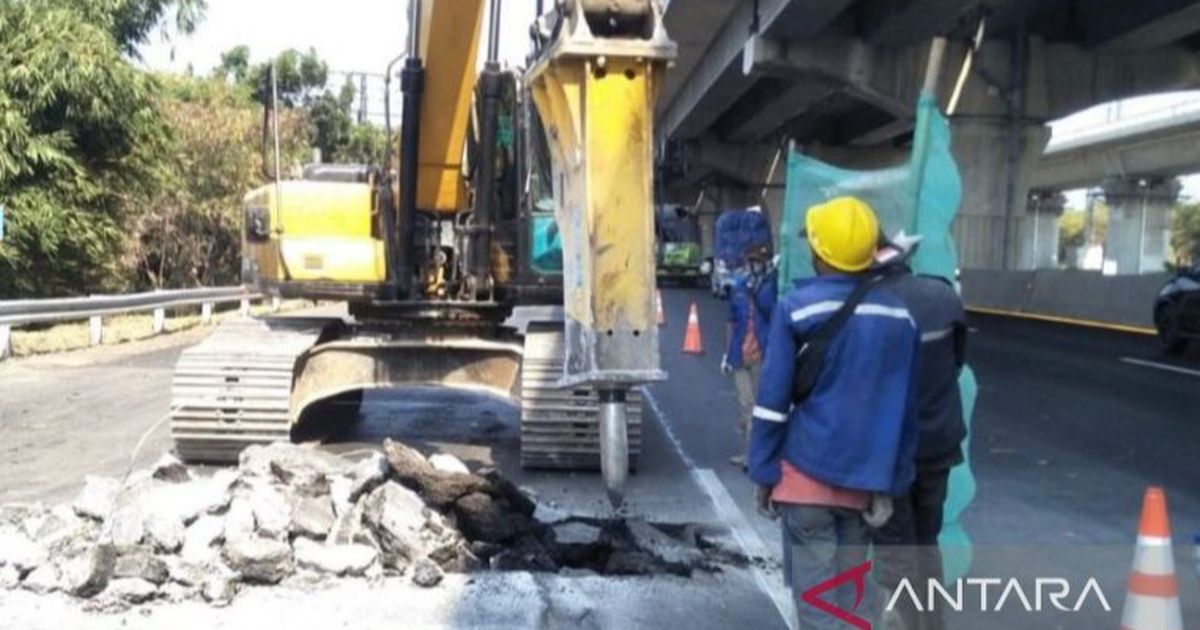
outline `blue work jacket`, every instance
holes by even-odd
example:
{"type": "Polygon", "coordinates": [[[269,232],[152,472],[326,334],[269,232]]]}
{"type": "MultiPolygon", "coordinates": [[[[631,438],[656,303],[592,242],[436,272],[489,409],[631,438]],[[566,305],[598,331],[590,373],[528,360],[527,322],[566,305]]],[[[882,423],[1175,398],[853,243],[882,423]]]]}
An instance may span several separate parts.
{"type": "Polygon", "coordinates": [[[765,352],[771,315],[777,301],[778,277],[774,268],[770,268],[761,276],[756,278],[747,272],[739,275],[734,282],[729,299],[730,307],[728,320],[731,326],[726,355],[726,360],[732,368],[746,367],[743,355],[743,348],[751,319],[753,317],[759,345],[765,352]]]}
{"type": "Polygon", "coordinates": [[[748,461],[750,476],[759,485],[774,486],[781,477],[781,460],[785,460],[810,477],[834,487],[896,495],[906,492],[914,477],[917,434],[914,373],[921,335],[904,303],[883,286],[872,289],[830,343],[816,386],[806,399],[793,405],[792,394],[796,352],[802,343],[833,315],[853,290],[856,280],[850,276],[832,275],[802,281],[781,300],[774,311],[753,417],[748,461]]]}

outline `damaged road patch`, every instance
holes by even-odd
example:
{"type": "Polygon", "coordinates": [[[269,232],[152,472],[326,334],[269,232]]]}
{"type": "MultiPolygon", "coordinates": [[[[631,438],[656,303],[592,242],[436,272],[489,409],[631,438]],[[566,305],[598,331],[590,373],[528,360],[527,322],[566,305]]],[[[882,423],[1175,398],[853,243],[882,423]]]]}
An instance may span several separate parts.
{"type": "Polygon", "coordinates": [[[494,571],[556,573],[565,576],[692,576],[694,572],[719,572],[722,565],[744,565],[744,559],[705,539],[691,526],[557,514],[552,522],[537,519],[538,503],[493,469],[474,470],[444,455],[435,460],[402,443],[387,440],[380,452],[357,457],[335,455],[314,447],[282,443],[246,448],[237,467],[207,474],[166,457],[151,470],[133,472],[124,483],[92,477],[71,507],[47,508],[37,505],[8,506],[0,529],[0,588],[45,593],[59,592],[90,601],[90,608],[114,610],[154,601],[228,603],[247,585],[314,584],[345,579],[403,578],[423,588],[438,588],[449,574],[494,571]]]}

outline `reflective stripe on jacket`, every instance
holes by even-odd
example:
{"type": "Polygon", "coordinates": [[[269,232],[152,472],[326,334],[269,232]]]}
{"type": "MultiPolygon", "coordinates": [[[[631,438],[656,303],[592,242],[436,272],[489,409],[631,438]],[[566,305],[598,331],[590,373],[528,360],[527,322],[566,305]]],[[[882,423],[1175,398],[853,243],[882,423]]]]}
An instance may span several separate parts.
{"type": "Polygon", "coordinates": [[[753,419],[748,461],[751,478],[760,485],[772,486],[780,480],[782,459],[814,478],[835,487],[899,495],[906,491],[914,478],[917,429],[913,375],[921,338],[906,306],[884,286],[872,289],[830,343],[821,374],[811,395],[797,406],[791,403],[795,356],[798,346],[834,313],[854,289],[856,278],[837,274],[802,281],[779,302],[773,315],[753,419]]]}

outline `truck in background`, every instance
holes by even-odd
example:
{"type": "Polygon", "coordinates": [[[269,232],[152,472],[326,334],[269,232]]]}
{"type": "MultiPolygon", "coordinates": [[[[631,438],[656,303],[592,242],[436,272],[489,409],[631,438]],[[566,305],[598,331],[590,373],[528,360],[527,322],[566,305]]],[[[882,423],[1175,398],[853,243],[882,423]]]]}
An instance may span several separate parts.
{"type": "Polygon", "coordinates": [[[686,207],[678,204],[660,204],[655,206],[655,218],[657,273],[659,283],[672,282],[683,285],[701,286],[707,273],[702,250],[699,218],[686,207]]]}

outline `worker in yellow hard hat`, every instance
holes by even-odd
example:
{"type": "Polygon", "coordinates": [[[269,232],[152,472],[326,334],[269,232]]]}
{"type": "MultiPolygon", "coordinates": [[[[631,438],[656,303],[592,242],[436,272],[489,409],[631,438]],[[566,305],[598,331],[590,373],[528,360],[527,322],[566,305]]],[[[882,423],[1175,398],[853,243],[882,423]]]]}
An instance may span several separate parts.
{"type": "MultiPolygon", "coordinates": [[[[863,200],[843,196],[808,209],[804,234],[811,249],[816,278],[800,283],[779,300],[771,320],[751,431],[748,464],[750,477],[759,487],[756,498],[761,512],[782,518],[784,575],[797,596],[866,562],[870,528],[885,524],[891,512],[891,497],[906,494],[914,478],[917,429],[911,386],[920,338],[908,309],[886,286],[887,277],[872,269],[880,230],[875,213],[863,200]],[[838,552],[828,553],[831,543],[838,552]]],[[[798,608],[800,627],[827,627],[829,619],[819,610],[801,603],[798,608]]],[[[840,609],[854,613],[856,589],[846,588],[828,595],[840,609]]]]}

